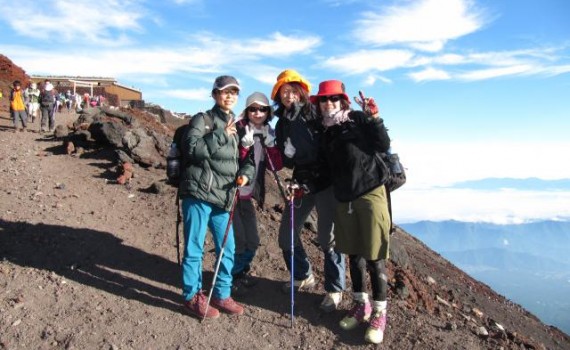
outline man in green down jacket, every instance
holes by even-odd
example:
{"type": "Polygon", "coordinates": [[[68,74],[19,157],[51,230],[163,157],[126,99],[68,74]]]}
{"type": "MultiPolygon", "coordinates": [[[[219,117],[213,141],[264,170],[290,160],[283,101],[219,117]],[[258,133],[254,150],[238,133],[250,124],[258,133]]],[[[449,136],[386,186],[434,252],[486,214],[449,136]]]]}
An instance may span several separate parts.
{"type": "Polygon", "coordinates": [[[182,144],[184,170],[179,187],[183,213],[185,242],[183,262],[183,288],[184,306],[189,313],[200,318],[217,318],[220,310],[230,314],[242,315],[244,311],[243,306],[231,299],[232,273],[235,247],[233,228],[229,231],[217,278],[213,287],[211,305],[207,308],[207,298],[202,289],[202,261],[204,250],[204,244],[207,228],[212,232],[217,256],[219,256],[224,235],[237,189],[236,184],[245,185],[254,175],[254,162],[252,157],[247,157],[240,163],[238,155],[238,138],[232,109],[237,102],[240,86],[233,76],[221,76],[215,79],[212,91],[212,96],[216,103],[211,110],[197,115],[191,119],[189,128],[182,144]]]}

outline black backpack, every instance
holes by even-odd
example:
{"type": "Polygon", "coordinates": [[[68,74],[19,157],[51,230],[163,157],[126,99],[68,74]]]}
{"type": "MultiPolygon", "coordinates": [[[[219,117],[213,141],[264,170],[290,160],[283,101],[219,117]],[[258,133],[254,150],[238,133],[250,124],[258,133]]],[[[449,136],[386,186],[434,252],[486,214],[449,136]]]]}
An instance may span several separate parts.
{"type": "Polygon", "coordinates": [[[182,144],[190,127],[192,119],[201,115],[204,117],[205,127],[204,135],[212,131],[214,126],[213,116],[212,116],[208,112],[204,113],[199,113],[190,118],[188,123],[176,128],[167,158],[167,164],[166,168],[167,182],[173,186],[178,187],[181,177],[182,172],[185,168],[185,163],[182,156],[182,144]]]}
{"type": "Polygon", "coordinates": [[[386,187],[389,192],[393,192],[405,184],[406,180],[406,175],[404,167],[401,163],[399,157],[397,153],[383,153],[381,156],[382,161],[384,162],[388,171],[388,175],[385,184],[386,187]]]}
{"type": "Polygon", "coordinates": [[[52,106],[55,102],[55,98],[52,92],[53,91],[43,91],[41,94],[40,99],[40,103],[42,107],[47,107],[52,106]]]}
{"type": "Polygon", "coordinates": [[[381,160],[383,169],[385,170],[386,174],[384,175],[388,209],[390,218],[390,234],[396,233],[392,218],[392,212],[391,193],[406,183],[406,176],[404,167],[400,162],[398,154],[394,153],[381,153],[378,158],[381,160]]]}

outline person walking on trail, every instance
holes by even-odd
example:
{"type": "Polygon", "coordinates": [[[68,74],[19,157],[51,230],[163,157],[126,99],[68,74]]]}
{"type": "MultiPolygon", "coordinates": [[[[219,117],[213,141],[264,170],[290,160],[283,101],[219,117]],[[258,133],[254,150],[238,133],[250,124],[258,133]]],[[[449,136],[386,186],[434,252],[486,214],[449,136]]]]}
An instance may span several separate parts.
{"type": "Polygon", "coordinates": [[[238,137],[232,109],[237,102],[240,87],[238,81],[233,76],[219,76],[213,84],[212,94],[215,104],[213,108],[192,118],[182,144],[183,169],[179,186],[179,192],[182,203],[184,230],[184,251],[182,265],[182,293],[186,310],[192,315],[201,318],[217,318],[220,310],[229,314],[241,315],[244,311],[243,307],[231,298],[232,274],[235,246],[233,230],[230,225],[220,264],[218,276],[213,287],[211,305],[208,306],[207,296],[202,290],[202,261],[204,253],[204,244],[207,228],[212,233],[216,254],[219,258],[222,247],[223,238],[229,223],[230,214],[236,195],[236,182],[245,185],[254,177],[254,165],[252,157],[247,157],[240,161],[238,154],[238,137]],[[212,123],[206,122],[207,117],[212,123]]]}
{"type": "Polygon", "coordinates": [[[49,130],[49,131],[53,132],[55,129],[54,108],[55,102],[55,96],[53,90],[53,85],[47,80],[43,83],[43,88],[40,93],[40,100],[41,118],[40,133],[43,133],[49,130]]]}
{"type": "MultiPolygon", "coordinates": [[[[345,288],[345,263],[344,256],[336,251],[333,220],[336,204],[331,185],[330,172],[323,161],[319,146],[323,126],[308,99],[311,84],[295,70],[289,69],[279,74],[271,95],[277,107],[275,113],[279,118],[276,127],[276,143],[282,154],[284,167],[293,168],[293,178],[304,190],[305,194],[294,202],[294,225],[291,229],[291,217],[289,202],[283,214],[279,229],[279,243],[287,268],[291,271],[291,233],[293,229],[293,253],[294,287],[300,290],[311,288],[316,284],[311,265],[299,236],[304,224],[314,207],[318,213],[317,234],[320,247],[324,253],[324,286],[326,294],[320,306],[325,312],[336,310],[342,300],[342,293],[345,288]]],[[[291,281],[284,284],[284,291],[289,291],[291,281]]]]}
{"type": "Polygon", "coordinates": [[[13,82],[13,88],[10,93],[10,109],[14,126],[14,131],[26,131],[27,127],[27,117],[25,103],[24,94],[21,88],[21,83],[18,79],[13,82]]]}
{"type": "Polygon", "coordinates": [[[40,91],[37,87],[37,83],[32,83],[26,90],[26,94],[28,98],[27,107],[28,118],[28,122],[34,123],[38,116],[39,110],[39,101],[40,91]]]}
{"type": "Polygon", "coordinates": [[[387,305],[387,280],[385,263],[389,256],[390,226],[386,189],[384,185],[386,172],[379,154],[389,150],[390,141],[387,131],[372,99],[365,99],[365,106],[374,107],[369,113],[351,110],[349,106],[350,102],[343,83],[337,80],[331,80],[320,83],[318,93],[310,98],[315,106],[325,128],[323,139],[323,146],[331,174],[335,197],[339,201],[335,217],[335,237],[338,251],[349,255],[349,265],[352,282],[354,304],[347,316],[340,321],[341,328],[348,330],[354,329],[361,323],[369,322],[364,340],[377,344],[382,342],[386,325],[387,305]],[[372,306],[365,290],[368,274],[372,288],[372,306]]]}
{"type": "Polygon", "coordinates": [[[238,134],[241,141],[239,148],[241,160],[249,155],[253,151],[256,173],[250,184],[240,189],[239,198],[235,210],[233,224],[236,245],[235,260],[233,270],[234,282],[232,290],[233,294],[244,294],[256,281],[249,276],[251,264],[255,256],[260,240],[257,226],[256,213],[253,201],[254,197],[259,206],[263,207],[265,195],[265,168],[275,172],[282,168],[281,154],[275,145],[275,132],[269,124],[273,116],[273,111],[268,99],[262,92],[255,92],[247,97],[244,111],[240,115],[237,125],[238,134]]]}

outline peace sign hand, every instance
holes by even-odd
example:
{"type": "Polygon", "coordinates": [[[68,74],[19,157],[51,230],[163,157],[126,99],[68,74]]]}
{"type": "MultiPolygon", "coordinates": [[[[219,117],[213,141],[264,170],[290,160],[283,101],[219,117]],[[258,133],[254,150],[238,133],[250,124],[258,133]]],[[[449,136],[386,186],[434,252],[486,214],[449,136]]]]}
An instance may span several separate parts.
{"type": "Polygon", "coordinates": [[[374,99],[365,97],[363,92],[359,91],[360,98],[355,96],[354,100],[357,104],[361,106],[362,110],[373,118],[375,118],[379,117],[379,110],[377,105],[374,99]]]}

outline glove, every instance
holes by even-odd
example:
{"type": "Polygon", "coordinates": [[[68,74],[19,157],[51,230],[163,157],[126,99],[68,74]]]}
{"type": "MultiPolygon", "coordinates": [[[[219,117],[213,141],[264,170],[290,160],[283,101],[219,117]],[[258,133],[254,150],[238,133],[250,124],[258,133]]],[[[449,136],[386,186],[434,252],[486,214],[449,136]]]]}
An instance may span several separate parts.
{"type": "Polygon", "coordinates": [[[356,111],[351,111],[349,114],[349,118],[357,124],[366,124],[370,122],[372,120],[368,114],[362,111],[360,111],[354,110],[356,111]]]}
{"type": "Polygon", "coordinates": [[[245,135],[242,137],[241,142],[242,147],[247,148],[251,147],[254,143],[254,131],[252,127],[251,130],[247,124],[245,127],[245,135]]]}
{"type": "Polygon", "coordinates": [[[372,98],[366,98],[363,93],[362,91],[359,91],[360,98],[356,97],[354,97],[355,102],[359,105],[361,106],[362,110],[363,111],[370,116],[374,117],[374,118],[378,117],[379,111],[378,107],[374,99],[372,98]]]}
{"type": "Polygon", "coordinates": [[[236,180],[236,184],[238,187],[242,187],[247,185],[249,181],[249,179],[244,175],[239,175],[236,180]]]}
{"type": "Polygon", "coordinates": [[[289,137],[288,137],[285,142],[284,145],[284,152],[285,156],[289,158],[293,158],[295,154],[296,150],[294,146],[293,146],[289,137]]]}
{"type": "Polygon", "coordinates": [[[275,137],[274,132],[270,129],[268,125],[264,125],[263,130],[263,136],[262,140],[265,147],[274,147],[275,145],[275,137]]]}

